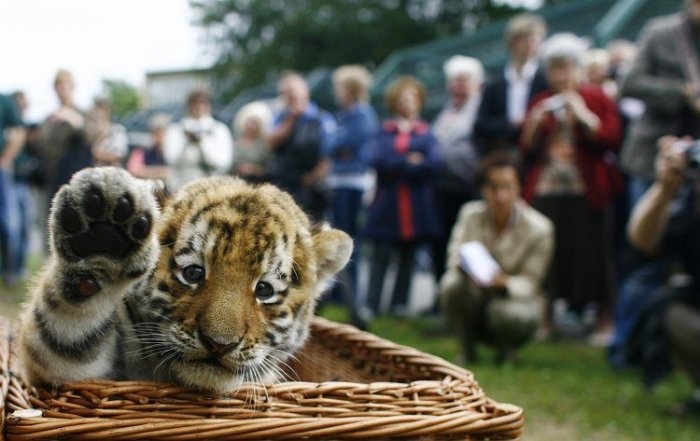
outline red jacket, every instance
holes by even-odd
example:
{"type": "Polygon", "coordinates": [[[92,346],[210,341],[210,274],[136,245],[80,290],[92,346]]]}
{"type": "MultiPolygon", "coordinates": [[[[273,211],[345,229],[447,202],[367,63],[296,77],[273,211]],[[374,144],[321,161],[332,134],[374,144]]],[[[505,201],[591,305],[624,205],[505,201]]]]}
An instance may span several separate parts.
{"type": "MultiPolygon", "coordinates": [[[[583,127],[576,127],[574,134],[574,147],[576,151],[576,162],[581,176],[585,183],[586,195],[589,204],[592,208],[603,209],[621,190],[621,177],[612,153],[619,149],[622,137],[621,122],[616,104],[597,86],[581,86],[578,91],[589,109],[600,118],[601,123],[595,140],[590,139],[583,127]]],[[[520,147],[526,157],[530,158],[532,166],[527,174],[523,191],[523,196],[527,201],[531,201],[543,167],[547,159],[544,141],[555,131],[557,122],[550,112],[545,118],[536,134],[531,148],[526,148],[521,137],[520,147]]],[[[535,96],[528,106],[528,111],[525,118],[529,118],[533,106],[554,94],[550,89],[535,96]]]]}

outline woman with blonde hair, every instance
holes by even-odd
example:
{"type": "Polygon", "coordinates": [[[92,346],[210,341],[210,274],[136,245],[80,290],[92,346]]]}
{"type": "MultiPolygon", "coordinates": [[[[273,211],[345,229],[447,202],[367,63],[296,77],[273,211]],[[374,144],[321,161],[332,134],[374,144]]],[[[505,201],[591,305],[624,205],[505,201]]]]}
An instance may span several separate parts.
{"type": "Polygon", "coordinates": [[[378,129],[378,118],[373,108],[368,102],[368,92],[372,79],[371,75],[367,69],[358,65],[344,65],[334,71],[332,78],[336,101],[341,109],[336,116],[338,125],[334,140],[324,154],[330,170],[327,182],[332,193],[331,202],[331,220],[334,226],[348,233],[355,240],[355,245],[353,257],[341,276],[340,283],[331,293],[330,301],[341,301],[351,307],[353,323],[359,327],[365,326],[363,320],[357,313],[357,302],[358,260],[360,245],[361,214],[363,210],[363,196],[370,186],[371,182],[367,160],[378,129]],[[346,295],[342,296],[343,288],[346,295]]]}
{"type": "Polygon", "coordinates": [[[233,129],[235,141],[234,146],[234,162],[232,168],[232,174],[251,182],[263,182],[266,178],[266,167],[270,152],[267,137],[272,118],[271,108],[264,102],[256,101],[244,105],[237,113],[233,122],[233,129]]]}

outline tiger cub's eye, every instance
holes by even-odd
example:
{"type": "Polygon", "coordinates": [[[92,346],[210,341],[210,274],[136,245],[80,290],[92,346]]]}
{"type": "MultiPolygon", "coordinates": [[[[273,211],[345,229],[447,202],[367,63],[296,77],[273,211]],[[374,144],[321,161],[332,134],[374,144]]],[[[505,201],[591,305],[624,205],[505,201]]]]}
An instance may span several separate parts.
{"type": "Polygon", "coordinates": [[[182,271],[182,275],[185,281],[189,283],[197,283],[201,282],[204,278],[205,272],[204,268],[198,265],[193,265],[186,266],[182,271]]]}
{"type": "Polygon", "coordinates": [[[274,289],[270,283],[261,281],[256,284],[255,290],[255,294],[258,299],[262,300],[266,300],[272,297],[275,293],[274,289]]]}

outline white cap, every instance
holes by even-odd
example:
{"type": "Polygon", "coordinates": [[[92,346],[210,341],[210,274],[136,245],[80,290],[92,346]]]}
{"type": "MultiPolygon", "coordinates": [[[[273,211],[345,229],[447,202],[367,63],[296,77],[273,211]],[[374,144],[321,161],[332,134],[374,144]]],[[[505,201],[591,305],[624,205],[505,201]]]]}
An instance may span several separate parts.
{"type": "Polygon", "coordinates": [[[450,58],[444,63],[443,68],[444,73],[448,80],[452,79],[459,76],[466,76],[476,83],[482,83],[484,78],[484,70],[481,62],[475,58],[461,55],[455,55],[450,58]]]}
{"type": "Polygon", "coordinates": [[[541,57],[545,64],[552,60],[557,59],[569,60],[578,64],[582,64],[583,55],[590,45],[589,41],[585,38],[579,37],[572,33],[568,32],[564,33],[558,33],[551,36],[543,42],[540,53],[541,57]]]}

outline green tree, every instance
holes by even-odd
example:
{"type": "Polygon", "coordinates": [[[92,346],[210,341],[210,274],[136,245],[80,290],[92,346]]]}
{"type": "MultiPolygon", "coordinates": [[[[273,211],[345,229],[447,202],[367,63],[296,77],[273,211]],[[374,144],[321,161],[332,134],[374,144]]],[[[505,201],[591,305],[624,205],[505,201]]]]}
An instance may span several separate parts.
{"type": "Polygon", "coordinates": [[[333,67],[347,63],[360,63],[371,67],[378,64],[395,50],[459,32],[470,31],[494,18],[506,16],[518,10],[493,0],[229,0],[191,0],[190,4],[196,14],[195,23],[206,31],[206,41],[216,60],[215,70],[230,81],[229,97],[246,87],[258,84],[277,76],[282,68],[306,71],[323,66],[333,67]]]}
{"type": "Polygon", "coordinates": [[[108,79],[103,79],[102,82],[104,93],[108,98],[112,106],[113,115],[118,118],[135,111],[139,109],[140,103],[140,96],[137,88],[122,80],[108,79]]]}

